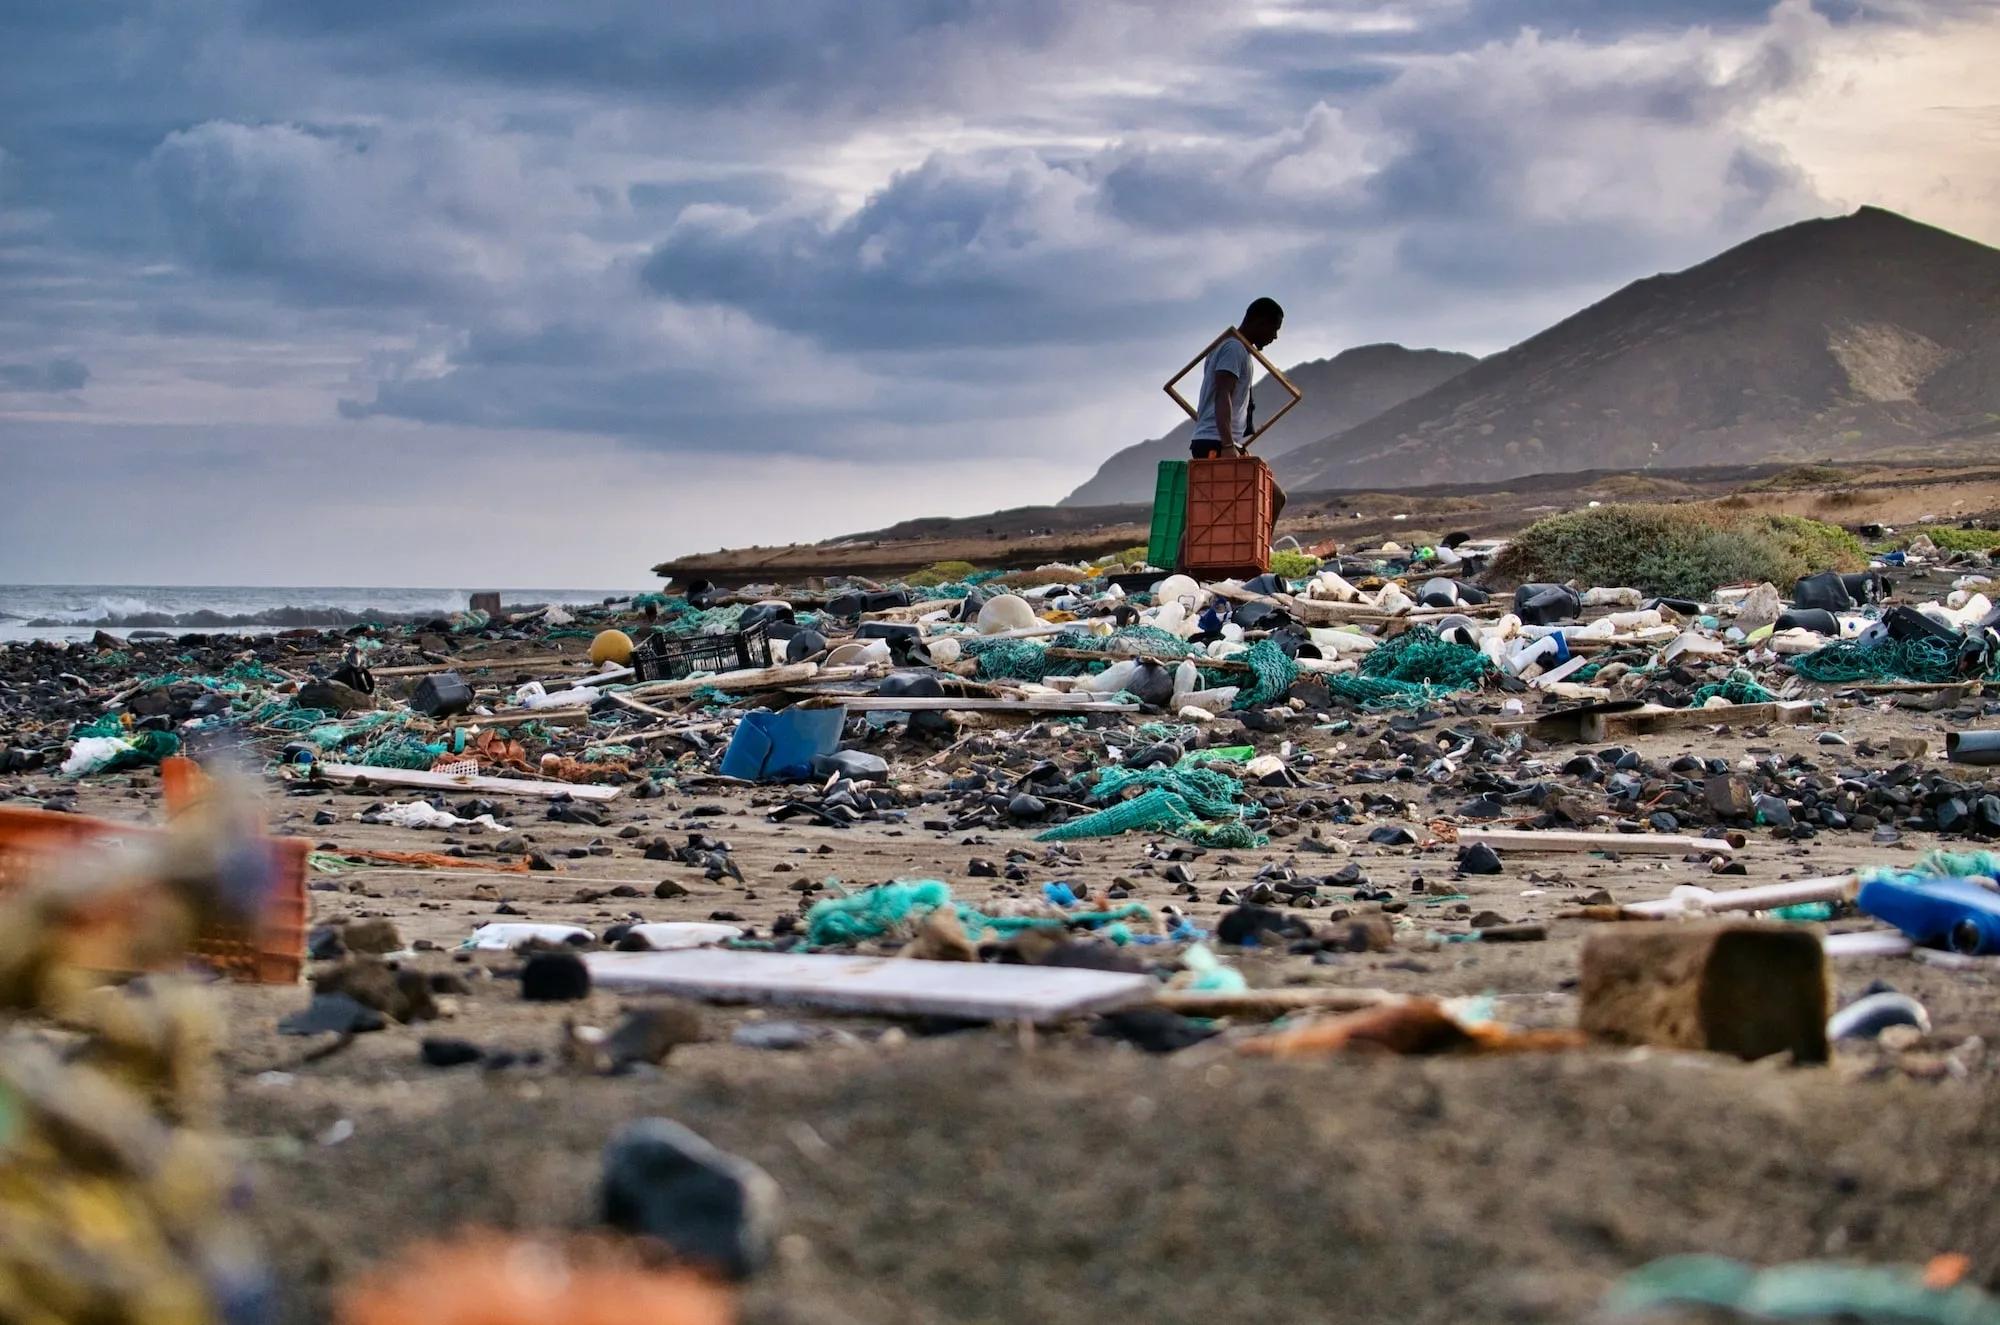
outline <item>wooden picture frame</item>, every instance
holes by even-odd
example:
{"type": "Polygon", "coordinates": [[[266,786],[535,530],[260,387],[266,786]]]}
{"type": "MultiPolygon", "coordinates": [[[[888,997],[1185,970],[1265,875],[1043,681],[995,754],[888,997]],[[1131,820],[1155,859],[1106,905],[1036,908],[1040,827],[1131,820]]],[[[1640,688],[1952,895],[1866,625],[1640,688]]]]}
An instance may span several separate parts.
{"type": "Polygon", "coordinates": [[[1231,325],[1165,383],[1164,390],[1192,419],[1198,417],[1198,408],[1187,401],[1176,389],[1176,384],[1204,362],[1211,353],[1227,339],[1233,338],[1241,342],[1249,353],[1291,397],[1278,411],[1241,441],[1242,449],[1246,451],[1260,437],[1302,400],[1302,394],[1277,367],[1235,327],[1231,325]]]}

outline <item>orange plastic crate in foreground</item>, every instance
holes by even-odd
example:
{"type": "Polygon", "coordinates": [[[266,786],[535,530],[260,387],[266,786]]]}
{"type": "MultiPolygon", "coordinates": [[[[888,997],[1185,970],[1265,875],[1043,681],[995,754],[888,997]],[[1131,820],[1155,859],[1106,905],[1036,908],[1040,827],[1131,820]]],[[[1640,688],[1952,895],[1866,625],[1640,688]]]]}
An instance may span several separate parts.
{"type": "MultiPolygon", "coordinates": [[[[212,971],[233,980],[254,983],[295,983],[304,966],[307,910],[306,872],[310,842],[303,838],[277,837],[264,839],[274,855],[277,882],[256,930],[215,927],[200,933],[192,956],[212,971]]],[[[21,883],[40,858],[69,851],[93,849],[118,842],[142,842],[165,830],[45,810],[0,806],[0,890],[21,883]]],[[[99,921],[108,930],[145,921],[134,915],[108,912],[99,921]]],[[[107,938],[103,950],[115,951],[118,946],[107,938]]]]}

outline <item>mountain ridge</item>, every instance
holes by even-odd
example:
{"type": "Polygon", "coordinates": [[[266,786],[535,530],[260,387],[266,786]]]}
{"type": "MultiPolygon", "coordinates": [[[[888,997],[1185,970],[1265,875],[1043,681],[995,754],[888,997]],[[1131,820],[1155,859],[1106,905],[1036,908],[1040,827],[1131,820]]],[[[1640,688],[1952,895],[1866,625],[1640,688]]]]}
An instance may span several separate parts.
{"type": "Polygon", "coordinates": [[[1611,467],[1637,470],[1770,460],[1942,455],[2000,435],[2000,251],[1883,209],[1864,207],[1851,215],[1807,221],[1767,232],[1691,268],[1636,280],[1557,324],[1374,417],[1277,457],[1277,478],[1292,491],[1474,480],[1611,467]]]}

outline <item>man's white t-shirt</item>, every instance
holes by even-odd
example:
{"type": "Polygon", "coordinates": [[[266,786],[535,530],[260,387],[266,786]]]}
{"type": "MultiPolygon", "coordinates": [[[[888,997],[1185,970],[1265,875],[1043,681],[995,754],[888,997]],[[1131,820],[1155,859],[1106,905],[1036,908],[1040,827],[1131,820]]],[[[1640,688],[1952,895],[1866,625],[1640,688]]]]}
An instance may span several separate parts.
{"type": "Polygon", "coordinates": [[[1210,354],[1205,362],[1193,440],[1220,440],[1214,409],[1215,381],[1218,371],[1235,375],[1236,383],[1232,399],[1232,440],[1241,445],[1247,432],[1251,397],[1252,359],[1244,343],[1234,335],[1223,340],[1210,354]]]}

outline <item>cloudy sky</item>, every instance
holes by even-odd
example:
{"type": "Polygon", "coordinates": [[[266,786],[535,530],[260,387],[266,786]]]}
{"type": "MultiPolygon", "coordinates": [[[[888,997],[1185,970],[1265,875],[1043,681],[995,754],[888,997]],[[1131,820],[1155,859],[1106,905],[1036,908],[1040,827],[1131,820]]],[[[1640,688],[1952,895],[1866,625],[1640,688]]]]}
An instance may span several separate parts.
{"type": "Polygon", "coordinates": [[[2000,244],[2000,6],[1984,0],[1084,0],[347,0],[20,0],[0,7],[0,582],[637,585],[663,556],[751,542],[805,541],[916,516],[1056,500],[1113,450],[1176,421],[1158,383],[1260,293],[1288,305],[1281,363],[1382,339],[1490,353],[1636,277],[1685,266],[1768,227],[1873,202],[2000,244]]]}

